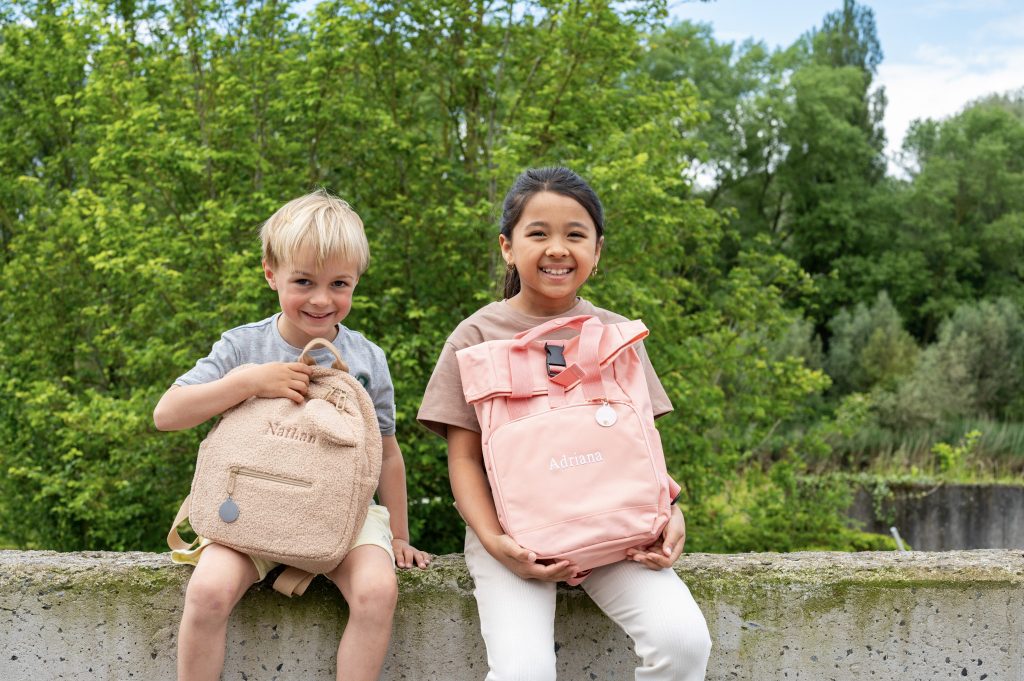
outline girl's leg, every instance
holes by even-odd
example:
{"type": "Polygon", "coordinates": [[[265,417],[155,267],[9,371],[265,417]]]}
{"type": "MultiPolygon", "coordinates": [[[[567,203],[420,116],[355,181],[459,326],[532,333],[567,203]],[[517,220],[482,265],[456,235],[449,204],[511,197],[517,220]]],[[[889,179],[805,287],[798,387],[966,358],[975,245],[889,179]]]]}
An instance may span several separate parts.
{"type": "Polygon", "coordinates": [[[349,607],[349,618],[338,648],[337,679],[348,681],[376,681],[380,674],[390,639],[394,612],[397,602],[398,590],[393,559],[384,548],[368,544],[354,547],[338,567],[328,575],[341,591],[349,607]]]}
{"type": "Polygon", "coordinates": [[[635,650],[643,663],[635,672],[636,681],[700,681],[704,679],[711,647],[711,641],[705,619],[685,584],[671,568],[654,572],[632,561],[621,562],[595,569],[582,585],[598,606],[621,627],[635,641],[635,650]]]}
{"type": "Polygon", "coordinates": [[[244,593],[258,578],[258,572],[251,559],[246,555],[217,544],[210,544],[204,548],[186,589],[185,603],[178,636],[177,667],[179,681],[215,681],[220,678],[224,662],[227,621],[233,609],[244,593]]]}
{"type": "Polygon", "coordinates": [[[481,632],[486,645],[489,669],[485,681],[554,681],[556,674],[556,660],[554,646],[555,583],[525,580],[509,570],[485,550],[473,530],[467,527],[465,546],[465,559],[475,584],[475,593],[481,624],[481,632]]]}

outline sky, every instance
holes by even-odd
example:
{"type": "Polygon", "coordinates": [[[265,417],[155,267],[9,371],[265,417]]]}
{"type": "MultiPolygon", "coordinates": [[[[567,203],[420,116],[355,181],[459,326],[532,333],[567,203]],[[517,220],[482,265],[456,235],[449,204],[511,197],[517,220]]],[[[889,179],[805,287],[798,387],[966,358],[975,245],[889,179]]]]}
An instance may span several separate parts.
{"type": "MultiPolygon", "coordinates": [[[[875,81],[885,87],[888,102],[884,120],[889,158],[899,149],[909,124],[916,118],[942,119],[958,112],[969,102],[993,92],[1002,93],[1024,89],[1024,1],[1014,0],[858,0],[874,12],[878,37],[884,56],[875,81]]],[[[711,24],[717,41],[740,42],[750,37],[772,46],[787,47],[810,28],[820,26],[825,15],[842,8],[842,0],[714,0],[710,2],[670,0],[671,18],[711,24]]]]}

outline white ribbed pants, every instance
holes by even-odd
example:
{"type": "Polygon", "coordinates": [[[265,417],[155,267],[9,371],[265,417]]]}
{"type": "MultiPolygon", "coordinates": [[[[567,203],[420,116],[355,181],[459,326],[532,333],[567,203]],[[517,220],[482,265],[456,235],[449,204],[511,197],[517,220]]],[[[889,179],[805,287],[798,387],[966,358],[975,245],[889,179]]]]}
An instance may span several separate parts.
{"type": "MultiPolygon", "coordinates": [[[[670,569],[652,571],[635,562],[624,561],[595,569],[581,585],[597,605],[632,638],[642,665],[635,670],[635,681],[702,681],[712,646],[705,619],[684,582],[670,569]]],[[[484,549],[474,531],[467,527],[464,558],[475,583],[475,592],[488,659],[489,671],[484,681],[555,681],[556,661],[554,647],[554,624],[556,589],[555,583],[522,579],[507,569],[484,549]]]]}

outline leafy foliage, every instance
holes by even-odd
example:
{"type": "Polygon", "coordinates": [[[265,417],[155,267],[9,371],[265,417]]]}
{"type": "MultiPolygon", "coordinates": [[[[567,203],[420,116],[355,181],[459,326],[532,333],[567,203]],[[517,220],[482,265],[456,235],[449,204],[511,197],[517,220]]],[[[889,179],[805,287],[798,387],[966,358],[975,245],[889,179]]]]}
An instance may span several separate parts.
{"type": "Polygon", "coordinates": [[[693,85],[653,79],[639,67],[649,33],[665,10],[657,1],[614,8],[603,2],[488,3],[328,1],[301,21],[286,2],[247,4],[149,2],[94,5],[57,1],[17,6],[0,30],[4,145],[0,149],[4,197],[0,356],[8,370],[0,387],[0,458],[4,532],[18,545],[57,548],[159,549],[168,520],[188,488],[194,453],[204,431],[158,434],[149,422],[153,403],[170,382],[204,354],[223,329],[268,315],[275,306],[260,277],[256,229],[278,204],[321,184],[349,199],[367,224],[373,259],[348,322],[386,349],[396,386],[400,438],[408,467],[413,536],[431,551],[458,550],[462,525],[451,506],[443,444],[415,425],[414,415],[442,341],[459,320],[493,297],[498,263],[494,214],[505,186],[527,165],[566,163],[590,179],[607,205],[608,239],[602,274],[585,292],[594,302],[645,320],[653,331],[649,350],[679,410],[662,424],[671,469],[686,485],[692,534],[700,536],[706,500],[720,492],[754,445],[826,383],[822,373],[769,355],[766,346],[789,326],[784,300],[809,282],[789,258],[747,248],[721,217],[691,196],[683,174],[700,147],[691,134],[702,114],[693,85]],[[733,262],[718,261],[723,245],[735,253],[733,262]]]}

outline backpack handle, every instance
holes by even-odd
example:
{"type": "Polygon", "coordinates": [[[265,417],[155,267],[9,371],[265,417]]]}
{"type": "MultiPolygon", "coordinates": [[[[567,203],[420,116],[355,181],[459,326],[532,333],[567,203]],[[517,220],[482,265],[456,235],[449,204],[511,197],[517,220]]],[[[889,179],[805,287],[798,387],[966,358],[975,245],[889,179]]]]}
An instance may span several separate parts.
{"type": "Polygon", "coordinates": [[[533,392],[532,378],[525,351],[529,343],[553,331],[565,328],[578,328],[580,332],[577,361],[565,369],[559,376],[573,376],[581,381],[585,395],[588,400],[601,400],[606,398],[601,373],[599,354],[600,343],[605,327],[599,319],[591,315],[583,315],[574,317],[556,319],[516,335],[515,341],[509,348],[509,362],[511,373],[511,398],[529,398],[533,392]]]}
{"type": "Polygon", "coordinates": [[[592,315],[578,315],[580,316],[557,318],[528,330],[518,333],[513,337],[516,342],[511,346],[516,349],[523,349],[532,341],[554,331],[565,328],[581,330],[588,324],[602,326],[601,321],[592,315]]]}
{"type": "Polygon", "coordinates": [[[311,352],[315,347],[320,346],[328,348],[334,356],[336,360],[332,363],[331,367],[348,373],[349,367],[342,357],[336,346],[332,342],[322,338],[314,338],[307,343],[297,360],[310,366],[314,366],[318,363],[311,357],[311,352]]]}

